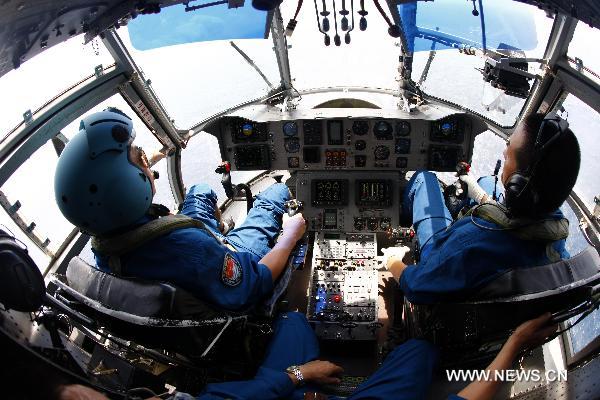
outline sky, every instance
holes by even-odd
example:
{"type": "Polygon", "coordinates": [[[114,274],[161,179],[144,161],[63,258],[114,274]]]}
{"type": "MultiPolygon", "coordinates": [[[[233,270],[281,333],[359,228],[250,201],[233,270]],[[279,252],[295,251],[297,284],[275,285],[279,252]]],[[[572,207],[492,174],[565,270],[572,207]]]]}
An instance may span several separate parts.
{"type": "MultiPolygon", "coordinates": [[[[227,4],[223,4],[188,12],[186,12],[184,4],[165,8],[158,14],[153,14],[134,19],[128,25],[131,41],[134,47],[139,50],[146,50],[166,46],[201,41],[232,39],[252,39],[263,38],[266,24],[267,13],[253,8],[250,1],[246,1],[243,7],[232,9],[227,9],[227,4]]],[[[199,2],[190,2],[190,7],[203,3],[199,2]]]]}

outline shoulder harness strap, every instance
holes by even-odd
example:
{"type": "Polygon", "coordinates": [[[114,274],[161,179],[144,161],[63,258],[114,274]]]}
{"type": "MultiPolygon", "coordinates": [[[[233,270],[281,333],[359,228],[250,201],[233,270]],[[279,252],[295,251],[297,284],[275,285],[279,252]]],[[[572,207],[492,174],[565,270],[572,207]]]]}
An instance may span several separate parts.
{"type": "Polygon", "coordinates": [[[116,236],[106,238],[92,237],[92,248],[99,253],[109,257],[109,267],[114,274],[122,275],[120,256],[138,247],[151,240],[176,230],[193,227],[203,229],[216,238],[212,232],[206,228],[204,224],[200,221],[185,215],[178,214],[176,215],[168,215],[148,222],[137,228],[116,236]]]}
{"type": "Polygon", "coordinates": [[[496,224],[505,229],[510,233],[524,240],[538,240],[551,242],[567,238],[569,231],[569,222],[567,218],[553,219],[545,219],[513,218],[509,217],[507,209],[501,205],[496,203],[485,203],[481,205],[474,207],[465,214],[465,217],[477,217],[496,224]]]}

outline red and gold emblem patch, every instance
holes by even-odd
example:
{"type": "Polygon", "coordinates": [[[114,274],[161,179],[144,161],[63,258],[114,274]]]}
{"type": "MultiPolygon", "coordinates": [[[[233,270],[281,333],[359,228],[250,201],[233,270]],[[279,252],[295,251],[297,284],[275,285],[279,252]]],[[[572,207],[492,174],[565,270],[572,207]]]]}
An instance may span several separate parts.
{"type": "Polygon", "coordinates": [[[237,286],[241,282],[242,278],[242,269],[240,264],[228,253],[226,253],[223,264],[222,268],[221,279],[224,284],[232,287],[237,286]]]}

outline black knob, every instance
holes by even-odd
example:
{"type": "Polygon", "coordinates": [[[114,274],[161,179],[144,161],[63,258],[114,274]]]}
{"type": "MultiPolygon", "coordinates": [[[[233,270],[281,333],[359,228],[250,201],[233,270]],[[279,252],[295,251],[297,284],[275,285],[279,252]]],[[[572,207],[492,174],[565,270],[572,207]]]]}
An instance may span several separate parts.
{"type": "Polygon", "coordinates": [[[324,32],[328,32],[330,28],[330,24],[328,18],[324,17],[322,21],[322,29],[324,32]]]}
{"type": "Polygon", "coordinates": [[[388,29],[388,34],[393,37],[396,38],[400,37],[401,33],[400,27],[397,25],[391,25],[388,29]]]}
{"type": "Polygon", "coordinates": [[[367,28],[367,22],[366,18],[362,17],[360,18],[359,27],[361,31],[365,31],[367,28]]]}
{"type": "Polygon", "coordinates": [[[330,45],[330,39],[329,35],[325,35],[324,39],[324,43],[327,47],[328,46],[330,45]]]}
{"type": "Polygon", "coordinates": [[[334,37],[334,42],[336,46],[340,46],[341,44],[341,39],[339,35],[337,33],[334,37]]]}
{"type": "Polygon", "coordinates": [[[282,0],[252,0],[252,6],[256,9],[263,11],[268,11],[272,10],[276,8],[281,4],[282,0]]]}
{"type": "Polygon", "coordinates": [[[348,31],[345,35],[345,42],[346,44],[350,44],[351,40],[350,34],[348,31]]]}
{"type": "Polygon", "coordinates": [[[347,31],[349,27],[348,20],[344,15],[341,20],[341,27],[342,31],[347,31]]]}

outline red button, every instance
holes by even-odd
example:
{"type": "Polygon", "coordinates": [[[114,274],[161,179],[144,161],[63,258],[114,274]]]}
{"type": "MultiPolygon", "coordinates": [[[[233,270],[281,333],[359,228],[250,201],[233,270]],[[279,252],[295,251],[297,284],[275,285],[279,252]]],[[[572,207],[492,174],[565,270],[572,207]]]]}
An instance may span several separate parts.
{"type": "Polygon", "coordinates": [[[339,295],[335,295],[333,296],[333,300],[335,303],[339,303],[341,300],[341,296],[339,295]]]}

